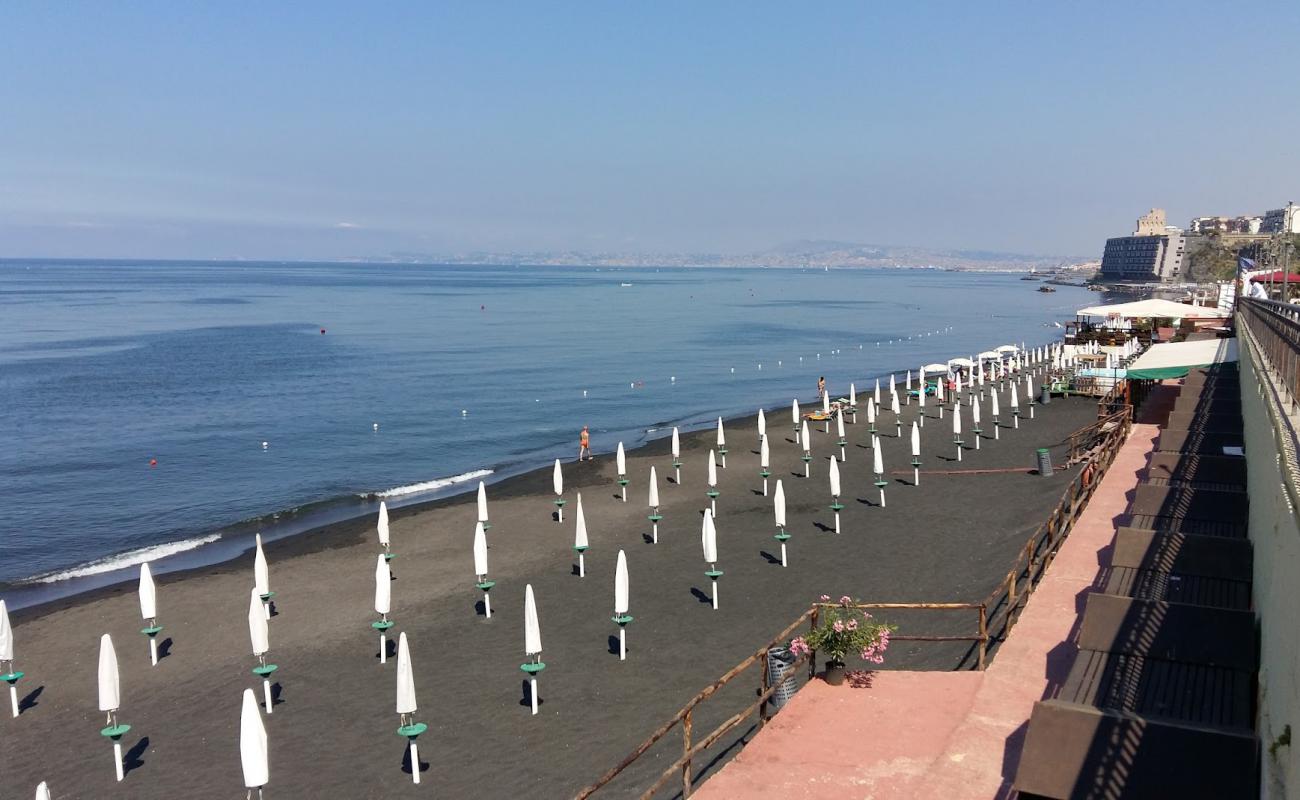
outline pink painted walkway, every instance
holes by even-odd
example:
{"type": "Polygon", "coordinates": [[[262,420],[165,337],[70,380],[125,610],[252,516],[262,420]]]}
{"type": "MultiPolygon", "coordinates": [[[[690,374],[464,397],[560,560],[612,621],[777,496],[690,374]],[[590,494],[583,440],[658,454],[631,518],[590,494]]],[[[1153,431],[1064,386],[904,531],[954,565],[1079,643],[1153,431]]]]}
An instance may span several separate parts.
{"type": "Polygon", "coordinates": [[[870,689],[832,688],[816,680],[803,689],[744,750],[691,796],[706,800],[730,800],[734,798],[963,798],[1009,798],[1033,702],[1049,696],[1066,677],[1077,652],[1074,642],[1077,622],[1098,570],[1107,564],[1112,540],[1159,433],[1155,424],[1136,424],[1078,522],[1026,605],[1019,620],[985,672],[878,672],[870,689]]]}

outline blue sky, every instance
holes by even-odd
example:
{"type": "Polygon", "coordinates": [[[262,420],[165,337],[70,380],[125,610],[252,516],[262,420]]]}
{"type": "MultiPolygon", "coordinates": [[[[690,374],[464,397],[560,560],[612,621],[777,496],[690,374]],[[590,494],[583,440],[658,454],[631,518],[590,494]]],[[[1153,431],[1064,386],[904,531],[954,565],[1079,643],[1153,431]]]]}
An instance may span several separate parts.
{"type": "Polygon", "coordinates": [[[347,258],[399,251],[532,250],[751,252],[807,238],[1093,256],[1151,205],[1164,205],[1177,225],[1194,215],[1257,212],[1300,198],[1293,46],[1300,29],[1300,6],[1164,3],[462,3],[41,3],[31,0],[0,9],[0,256],[347,258]]]}

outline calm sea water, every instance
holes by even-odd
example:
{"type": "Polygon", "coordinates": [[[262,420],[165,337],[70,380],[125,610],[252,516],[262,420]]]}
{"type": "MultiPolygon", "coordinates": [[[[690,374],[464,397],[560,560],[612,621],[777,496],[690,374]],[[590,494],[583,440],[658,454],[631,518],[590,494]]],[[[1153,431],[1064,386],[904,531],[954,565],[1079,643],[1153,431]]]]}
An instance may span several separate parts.
{"type": "Polygon", "coordinates": [[[663,435],[673,424],[689,426],[814,394],[817,376],[825,375],[834,394],[847,391],[847,383],[1011,342],[1037,345],[1060,337],[1051,321],[1068,319],[1088,293],[1068,287],[1047,295],[1013,276],[916,271],[711,270],[237,263],[8,262],[0,262],[0,515],[0,578],[14,602],[114,579],[139,561],[187,550],[167,563],[187,565],[242,549],[255,528],[277,535],[371,509],[368,493],[387,492],[392,504],[476,486],[475,472],[493,470],[492,479],[574,454],[580,426],[590,424],[597,452],[663,435]]]}

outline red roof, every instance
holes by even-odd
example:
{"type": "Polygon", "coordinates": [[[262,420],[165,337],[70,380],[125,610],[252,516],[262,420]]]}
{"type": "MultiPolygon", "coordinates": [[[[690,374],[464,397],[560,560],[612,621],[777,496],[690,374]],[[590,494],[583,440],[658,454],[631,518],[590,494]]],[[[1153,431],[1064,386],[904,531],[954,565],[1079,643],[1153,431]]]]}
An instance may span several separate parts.
{"type": "Polygon", "coordinates": [[[1288,275],[1279,270],[1274,272],[1262,274],[1254,276],[1251,280],[1255,282],[1271,282],[1281,283],[1285,280],[1288,283],[1300,283],[1300,274],[1292,273],[1288,275]]]}

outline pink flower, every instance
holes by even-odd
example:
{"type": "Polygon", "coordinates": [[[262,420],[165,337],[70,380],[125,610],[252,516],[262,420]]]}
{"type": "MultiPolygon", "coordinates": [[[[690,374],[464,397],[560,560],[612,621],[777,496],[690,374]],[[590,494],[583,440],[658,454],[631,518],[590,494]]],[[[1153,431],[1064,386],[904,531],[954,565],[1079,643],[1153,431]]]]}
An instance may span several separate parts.
{"type": "Polygon", "coordinates": [[[820,596],[820,600],[824,602],[829,601],[831,596],[824,594],[820,596]]]}
{"type": "Polygon", "coordinates": [[[850,631],[855,631],[859,627],[858,620],[852,618],[847,624],[847,629],[850,631]]]}
{"type": "Polygon", "coordinates": [[[803,637],[797,637],[790,642],[790,652],[796,656],[804,655],[810,652],[810,649],[803,637]]]}
{"type": "Polygon", "coordinates": [[[841,597],[839,603],[846,606],[852,604],[852,598],[846,595],[841,597]]]}
{"type": "Polygon", "coordinates": [[[844,623],[840,620],[836,620],[833,625],[835,632],[839,633],[843,632],[845,628],[844,623]]]}

